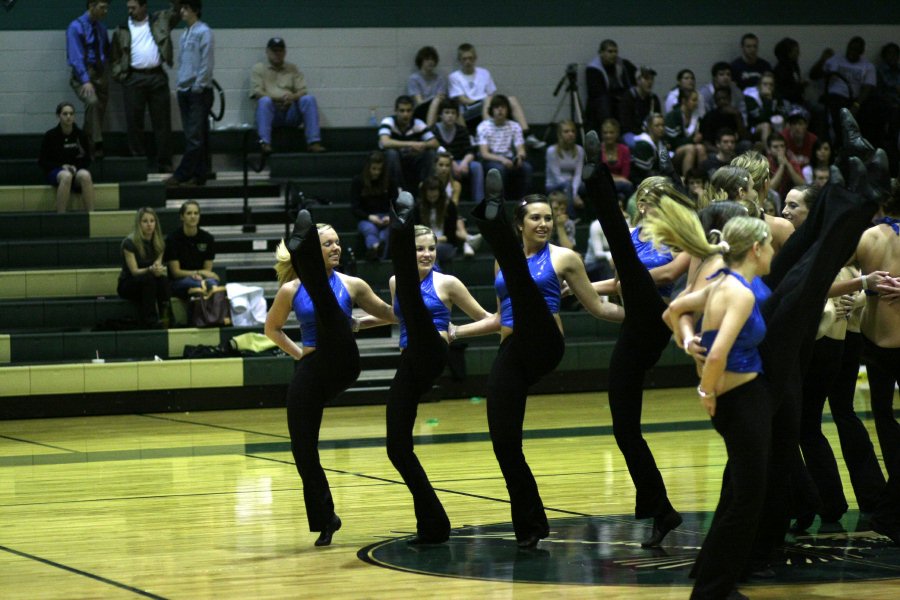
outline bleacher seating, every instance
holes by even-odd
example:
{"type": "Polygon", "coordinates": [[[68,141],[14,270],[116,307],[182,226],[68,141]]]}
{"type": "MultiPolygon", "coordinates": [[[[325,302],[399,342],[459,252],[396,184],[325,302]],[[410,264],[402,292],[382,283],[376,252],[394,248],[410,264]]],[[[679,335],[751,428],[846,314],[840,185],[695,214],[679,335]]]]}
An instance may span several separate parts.
{"type": "MultiPolygon", "coordinates": [[[[132,228],[135,208],[148,205],[157,209],[163,233],[179,227],[178,207],[184,199],[199,199],[202,209],[201,225],[216,235],[216,269],[225,281],[262,285],[270,303],[276,290],[271,254],[289,225],[281,184],[294,180],[306,197],[318,200],[312,207],[316,221],[331,223],[339,232],[345,249],[360,248],[355,219],[349,210],[349,183],[374,145],[374,129],[325,129],[322,139],[331,151],[323,154],[302,153],[304,143],[300,132],[279,129],[274,140],[276,151],[269,159],[269,172],[254,176],[245,191],[239,170],[223,169],[205,187],[166,189],[157,175],[149,177],[142,159],[126,158],[124,134],[111,133],[105,145],[109,156],[99,163],[105,182],[98,185],[96,211],[55,214],[52,189],[32,177],[41,135],[0,136],[0,308],[0,417],[280,405],[294,364],[289,357],[240,357],[216,359],[184,359],[185,345],[217,346],[238,334],[263,328],[109,330],[135,316],[133,306],[116,295],[121,240],[132,228]],[[245,194],[252,212],[249,218],[256,229],[244,231],[249,219],[242,209],[245,194]],[[99,355],[106,363],[90,362],[99,355]]],[[[605,384],[605,368],[619,326],[598,321],[583,311],[562,313],[567,339],[567,354],[557,372],[543,382],[535,392],[592,389],[605,384]]],[[[397,328],[366,331],[361,347],[365,372],[358,385],[337,400],[338,404],[382,403],[397,361],[397,328]]],[[[437,396],[480,395],[496,349],[496,336],[465,340],[465,382],[442,378],[437,396]]],[[[472,259],[459,258],[445,269],[461,278],[483,307],[494,310],[493,257],[486,246],[472,259]]],[[[240,130],[225,130],[212,133],[212,146],[220,164],[230,165],[241,154],[246,137],[240,130]]],[[[353,267],[384,300],[389,300],[390,263],[358,260],[353,267]]],[[[667,352],[656,372],[668,384],[691,368],[683,353],[667,352]]],[[[537,187],[542,181],[543,152],[531,152],[537,187]]],[[[459,214],[466,217],[473,206],[465,185],[459,214]]],[[[588,225],[581,222],[576,229],[579,248],[586,244],[588,225]]],[[[288,335],[300,336],[295,322],[289,322],[288,335]]],[[[465,323],[469,318],[455,310],[454,322],[465,323]]]]}

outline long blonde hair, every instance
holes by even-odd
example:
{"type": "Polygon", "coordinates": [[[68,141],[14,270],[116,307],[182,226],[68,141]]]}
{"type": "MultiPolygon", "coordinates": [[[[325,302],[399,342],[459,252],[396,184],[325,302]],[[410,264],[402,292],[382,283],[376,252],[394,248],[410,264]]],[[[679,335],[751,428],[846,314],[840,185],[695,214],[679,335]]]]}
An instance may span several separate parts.
{"type": "MultiPolygon", "coordinates": [[[[274,266],[279,284],[279,288],[289,282],[300,277],[292,265],[290,252],[287,248],[284,240],[281,240],[276,249],[274,254],[276,262],[274,266]]],[[[317,233],[324,231],[328,229],[333,229],[331,225],[323,223],[317,223],[316,226],[317,233]]]]}
{"type": "Polygon", "coordinates": [[[668,197],[659,198],[656,214],[648,215],[645,230],[657,246],[663,245],[682,250],[695,257],[702,258],[715,254],[722,254],[726,264],[731,265],[742,261],[755,242],[763,242],[771,236],[769,226],[761,219],[745,216],[735,216],[726,223],[722,231],[712,230],[708,239],[697,213],[668,197]]]}
{"type": "Polygon", "coordinates": [[[151,240],[154,254],[152,258],[162,256],[165,248],[165,242],[162,235],[161,226],[157,213],[150,207],[142,207],[136,211],[134,224],[132,232],[130,236],[135,247],[136,253],[141,260],[146,260],[144,242],[142,237],[140,224],[144,214],[150,214],[154,217],[156,225],[151,240]]]}
{"type": "MultiPolygon", "coordinates": [[[[635,204],[642,202],[658,206],[659,201],[662,197],[666,197],[687,207],[693,209],[696,203],[690,198],[677,190],[671,182],[669,178],[662,176],[649,176],[640,183],[635,193],[635,204]]],[[[636,226],[643,220],[643,214],[638,211],[634,215],[631,225],[636,226]]]]}

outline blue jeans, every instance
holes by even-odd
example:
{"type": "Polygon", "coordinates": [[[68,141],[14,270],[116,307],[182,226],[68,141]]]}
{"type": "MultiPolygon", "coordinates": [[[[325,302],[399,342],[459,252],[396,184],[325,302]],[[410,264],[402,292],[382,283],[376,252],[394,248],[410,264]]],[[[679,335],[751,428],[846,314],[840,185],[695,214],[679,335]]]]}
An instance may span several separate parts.
{"type": "MultiPolygon", "coordinates": [[[[387,226],[379,228],[379,227],[367,220],[362,220],[358,222],[358,230],[365,240],[365,244],[367,249],[381,246],[380,258],[387,256],[388,243],[389,239],[390,228],[387,226]]],[[[382,213],[377,216],[386,216],[382,213]]]]}
{"type": "MultiPolygon", "coordinates": [[[[189,289],[201,287],[202,282],[190,276],[182,278],[170,280],[171,290],[171,295],[180,298],[187,298],[189,289]]],[[[205,278],[207,289],[209,289],[219,284],[218,279],[205,278]]]]}
{"type": "Polygon", "coordinates": [[[523,160],[518,169],[508,169],[499,162],[489,161],[483,161],[483,168],[486,172],[496,168],[500,173],[504,181],[505,197],[511,200],[518,200],[525,196],[528,192],[530,187],[533,169],[532,165],[527,160],[523,160]]]}
{"type": "MultiPolygon", "coordinates": [[[[471,183],[471,199],[476,202],[481,202],[484,198],[484,172],[481,162],[474,160],[469,163],[469,176],[471,183]]],[[[455,161],[458,164],[462,161],[455,161]]]]}
{"type": "Polygon", "coordinates": [[[315,97],[309,95],[305,95],[290,105],[287,110],[280,109],[273,99],[267,96],[259,98],[256,111],[257,128],[260,139],[263,143],[271,144],[271,134],[273,126],[277,127],[281,126],[298,127],[302,124],[305,129],[305,136],[308,144],[321,141],[317,103],[315,97]]]}
{"type": "Polygon", "coordinates": [[[209,144],[209,119],[208,115],[213,103],[213,92],[211,88],[206,88],[199,92],[178,90],[177,95],[178,103],[182,119],[183,130],[185,139],[185,149],[180,163],[173,176],[178,180],[185,181],[192,178],[204,182],[207,175],[207,156],[209,144]]]}

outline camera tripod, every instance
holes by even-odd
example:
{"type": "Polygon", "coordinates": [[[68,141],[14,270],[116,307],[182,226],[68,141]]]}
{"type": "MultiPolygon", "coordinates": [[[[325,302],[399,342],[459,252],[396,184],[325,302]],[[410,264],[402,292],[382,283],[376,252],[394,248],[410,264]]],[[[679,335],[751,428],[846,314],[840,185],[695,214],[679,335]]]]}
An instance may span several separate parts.
{"type": "MultiPolygon", "coordinates": [[[[570,119],[576,124],[576,132],[580,135],[580,139],[582,146],[584,143],[585,133],[583,125],[583,109],[578,88],[577,73],[577,65],[574,63],[568,66],[566,72],[557,85],[553,93],[554,98],[558,96],[565,86],[564,94],[561,98],[553,115],[550,122],[552,124],[556,123],[567,99],[569,103],[569,111],[570,119]]],[[[545,133],[545,141],[547,137],[547,133],[545,133]]]]}

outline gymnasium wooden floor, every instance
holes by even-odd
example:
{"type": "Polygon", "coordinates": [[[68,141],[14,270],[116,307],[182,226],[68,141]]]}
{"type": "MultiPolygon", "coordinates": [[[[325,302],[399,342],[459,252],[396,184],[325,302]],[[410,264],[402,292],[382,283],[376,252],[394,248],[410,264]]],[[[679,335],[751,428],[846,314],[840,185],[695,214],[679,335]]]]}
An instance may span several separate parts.
{"type": "MultiPolygon", "coordinates": [[[[411,498],[384,453],[384,407],[331,408],[325,411],[320,452],[343,524],[329,548],[314,548],[315,535],[308,532],[299,480],[290,452],[283,409],[12,421],[0,422],[0,598],[481,598],[688,598],[690,588],[686,573],[701,538],[694,521],[673,532],[662,551],[641,550],[635,542],[648,534],[646,523],[630,520],[635,491],[612,436],[606,393],[559,396],[535,396],[529,399],[525,453],[538,480],[553,532],[534,554],[514,552],[505,486],[488,442],[484,401],[474,398],[421,405],[416,428],[417,452],[439,493],[456,532],[441,549],[412,550],[401,539],[415,531],[411,498]]],[[[683,513],[712,511],[716,503],[725,452],[690,389],[647,391],[644,411],[645,433],[666,481],[673,504],[683,513]]],[[[854,510],[843,521],[844,530],[798,540],[799,546],[812,549],[795,566],[821,567],[818,573],[789,584],[751,584],[741,589],[752,598],[900,598],[900,554],[885,547],[885,539],[866,531],[854,510]],[[824,551],[823,539],[835,542],[824,551]]],[[[840,454],[835,429],[826,417],[825,431],[840,454]]],[[[859,394],[857,409],[867,415],[867,396],[859,394]]],[[[843,474],[851,510],[856,508],[849,481],[843,474]]],[[[865,418],[874,442],[874,424],[865,418]]]]}

